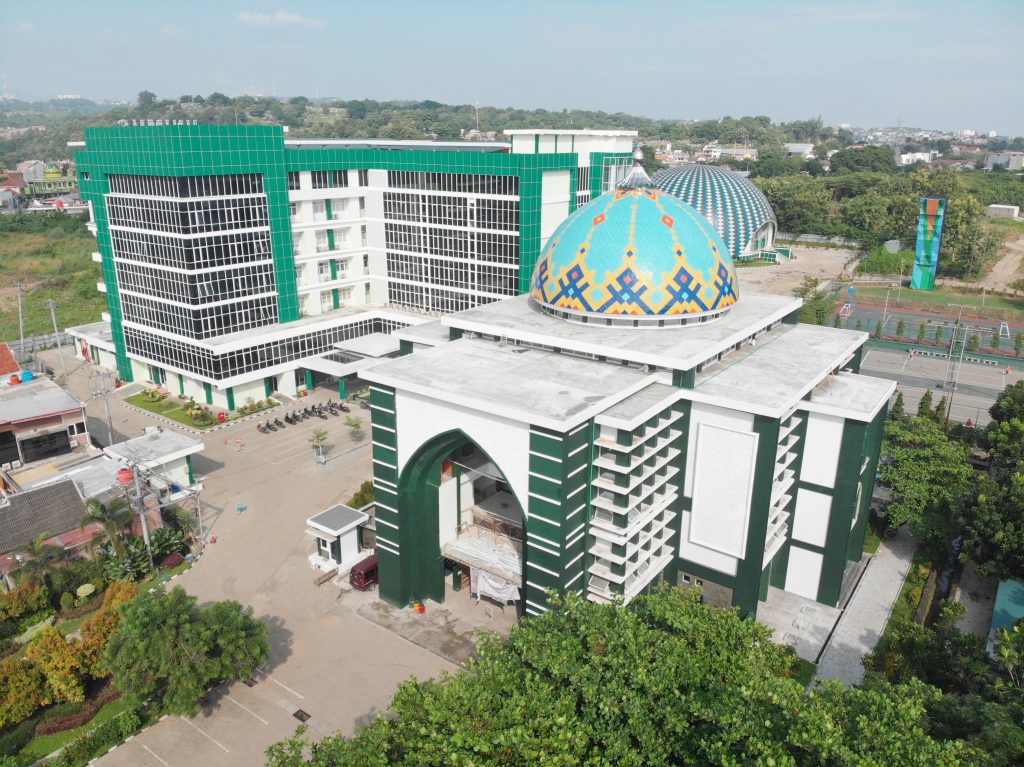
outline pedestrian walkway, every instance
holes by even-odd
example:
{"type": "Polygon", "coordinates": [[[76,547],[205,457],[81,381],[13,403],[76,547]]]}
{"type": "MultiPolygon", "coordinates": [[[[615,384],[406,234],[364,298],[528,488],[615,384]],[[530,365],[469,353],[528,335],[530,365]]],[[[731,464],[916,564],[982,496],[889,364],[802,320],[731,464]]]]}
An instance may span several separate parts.
{"type": "Polygon", "coordinates": [[[837,679],[849,685],[859,685],[864,677],[863,657],[874,649],[881,635],[910,568],[917,545],[916,541],[903,529],[893,538],[884,540],[877,553],[867,568],[858,587],[839,621],[818,665],[816,679],[837,679]]]}

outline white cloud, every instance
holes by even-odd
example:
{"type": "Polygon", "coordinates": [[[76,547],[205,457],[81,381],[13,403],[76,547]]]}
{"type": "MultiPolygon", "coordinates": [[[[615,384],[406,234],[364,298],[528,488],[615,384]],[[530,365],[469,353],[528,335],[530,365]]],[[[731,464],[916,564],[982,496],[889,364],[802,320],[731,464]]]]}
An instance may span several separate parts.
{"type": "Polygon", "coordinates": [[[248,12],[239,12],[238,19],[243,25],[262,27],[300,26],[311,28],[321,27],[323,24],[320,20],[283,10],[277,10],[272,13],[248,12]]]}

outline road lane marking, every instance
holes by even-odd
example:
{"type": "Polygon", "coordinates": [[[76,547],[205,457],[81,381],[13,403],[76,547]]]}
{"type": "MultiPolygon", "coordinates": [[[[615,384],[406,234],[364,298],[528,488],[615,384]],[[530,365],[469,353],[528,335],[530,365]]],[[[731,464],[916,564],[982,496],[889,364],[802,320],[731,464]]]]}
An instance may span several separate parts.
{"type": "Polygon", "coordinates": [[[261,717],[228,694],[225,693],[226,698],[231,701],[257,719],[265,724],[269,725],[269,722],[261,717]]]}
{"type": "Polygon", "coordinates": [[[183,717],[180,717],[181,719],[207,738],[227,753],[230,753],[229,749],[225,746],[189,720],[183,717]]]}
{"type": "Polygon", "coordinates": [[[171,765],[145,745],[142,747],[152,756],[158,761],[166,767],[171,767],[171,765]]]}

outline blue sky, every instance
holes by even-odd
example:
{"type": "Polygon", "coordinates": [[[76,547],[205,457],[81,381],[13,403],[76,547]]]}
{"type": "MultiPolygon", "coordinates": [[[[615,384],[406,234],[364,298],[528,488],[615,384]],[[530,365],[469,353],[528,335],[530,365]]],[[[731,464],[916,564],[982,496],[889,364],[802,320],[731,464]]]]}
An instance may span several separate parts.
{"type": "Polygon", "coordinates": [[[531,108],[584,108],[684,119],[766,114],[779,121],[821,115],[829,124],[893,125],[901,115],[905,126],[983,130],[1024,136],[1024,0],[810,2],[797,0],[602,2],[513,0],[465,3],[444,1],[132,0],[0,0],[0,25],[5,31],[0,61],[10,93],[30,99],[74,92],[90,98],[131,98],[145,88],[165,99],[187,93],[252,93],[384,99],[432,99],[443,102],[531,108]]]}

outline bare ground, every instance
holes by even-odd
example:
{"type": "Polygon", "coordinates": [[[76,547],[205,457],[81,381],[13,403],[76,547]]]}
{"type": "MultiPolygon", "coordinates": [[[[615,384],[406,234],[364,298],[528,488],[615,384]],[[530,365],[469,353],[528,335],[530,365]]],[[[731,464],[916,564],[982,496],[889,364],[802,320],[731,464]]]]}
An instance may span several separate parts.
{"type": "Polygon", "coordinates": [[[846,263],[856,255],[856,251],[826,248],[802,247],[792,247],[793,259],[776,265],[757,268],[738,268],[737,273],[741,291],[746,290],[758,293],[766,293],[791,296],[795,288],[801,285],[805,276],[813,276],[826,283],[842,274],[846,263]]]}

